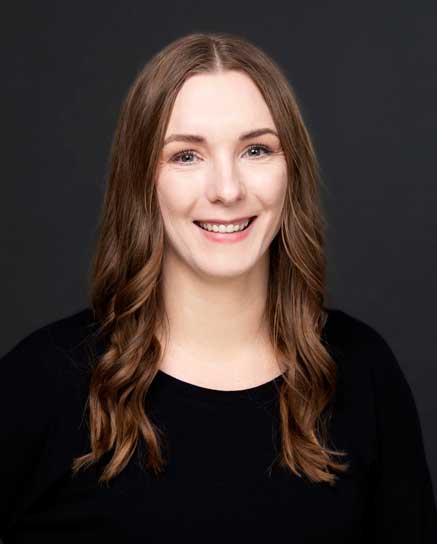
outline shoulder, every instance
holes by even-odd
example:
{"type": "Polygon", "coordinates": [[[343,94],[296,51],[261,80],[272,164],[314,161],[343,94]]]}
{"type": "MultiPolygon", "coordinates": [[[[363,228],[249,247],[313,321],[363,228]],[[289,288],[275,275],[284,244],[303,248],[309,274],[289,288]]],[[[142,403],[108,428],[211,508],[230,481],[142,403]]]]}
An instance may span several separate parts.
{"type": "Polygon", "coordinates": [[[0,426],[2,430],[2,447],[0,453],[0,479],[2,486],[0,497],[0,524],[2,528],[21,515],[30,497],[42,496],[47,489],[69,473],[72,458],[89,450],[86,413],[89,379],[90,374],[88,370],[92,347],[89,341],[93,336],[94,329],[91,310],[85,309],[39,327],[23,337],[0,359],[0,426]]]}
{"type": "Polygon", "coordinates": [[[91,308],[85,308],[75,313],[68,315],[58,320],[54,320],[39,327],[24,336],[0,358],[0,369],[2,376],[2,383],[5,388],[14,387],[18,381],[21,387],[32,389],[38,388],[47,390],[51,386],[61,386],[73,374],[85,376],[92,361],[95,333],[97,328],[91,308]]]}
{"type": "Polygon", "coordinates": [[[328,347],[339,356],[366,359],[370,362],[376,360],[381,361],[378,365],[388,367],[393,366],[394,355],[393,351],[382,332],[372,324],[368,323],[357,317],[338,308],[326,308],[327,314],[327,319],[323,330],[322,337],[328,347]]]}
{"type": "Polygon", "coordinates": [[[404,400],[412,401],[412,391],[404,373],[392,348],[383,334],[374,326],[353,315],[336,308],[327,309],[328,317],[323,332],[323,338],[329,351],[337,362],[343,376],[357,378],[361,388],[367,384],[374,391],[382,396],[394,394],[400,395],[404,400]]]}
{"type": "Polygon", "coordinates": [[[344,350],[362,348],[381,350],[387,343],[380,331],[373,325],[355,316],[340,309],[332,308],[325,308],[327,312],[327,318],[324,330],[325,337],[331,344],[341,346],[344,350]]]}

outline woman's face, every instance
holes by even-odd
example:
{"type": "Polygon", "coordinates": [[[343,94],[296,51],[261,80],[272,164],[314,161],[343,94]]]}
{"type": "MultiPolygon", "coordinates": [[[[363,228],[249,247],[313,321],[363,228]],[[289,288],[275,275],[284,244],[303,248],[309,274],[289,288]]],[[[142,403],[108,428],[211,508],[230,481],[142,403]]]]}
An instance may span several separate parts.
{"type": "Polygon", "coordinates": [[[172,266],[187,266],[198,274],[210,277],[230,277],[245,274],[259,263],[279,229],[287,182],[286,163],[270,112],[258,88],[246,74],[234,70],[217,74],[198,74],[188,79],[181,88],[175,101],[166,133],[157,173],[157,194],[165,229],[166,245],[166,257],[172,257],[172,266]],[[222,224],[244,225],[244,218],[257,217],[246,231],[228,233],[229,227],[222,224]],[[206,232],[195,221],[212,224],[206,232]],[[253,131],[260,131],[259,135],[243,136],[253,131]]]}

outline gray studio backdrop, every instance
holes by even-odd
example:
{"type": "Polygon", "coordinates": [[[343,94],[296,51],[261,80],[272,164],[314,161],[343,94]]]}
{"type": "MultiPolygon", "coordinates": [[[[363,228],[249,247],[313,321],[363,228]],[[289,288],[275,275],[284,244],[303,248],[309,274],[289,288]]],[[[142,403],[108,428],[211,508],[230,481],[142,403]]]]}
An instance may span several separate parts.
{"type": "Polygon", "coordinates": [[[103,190],[110,143],[121,102],[137,71],[152,54],[176,37],[196,30],[233,32],[245,36],[269,52],[285,70],[297,94],[322,166],[324,208],[328,219],[328,258],[329,304],[349,312],[377,328],[391,345],[413,390],[421,420],[427,456],[435,487],[437,482],[436,397],[435,393],[437,338],[435,329],[437,200],[435,152],[437,77],[436,3],[386,2],[249,2],[212,4],[208,2],[167,3],[161,7],[145,2],[109,3],[62,3],[48,2],[9,6],[3,21],[3,35],[9,42],[3,62],[2,104],[3,146],[1,195],[1,275],[3,316],[0,349],[1,354],[35,328],[87,306],[87,277],[103,190]]]}

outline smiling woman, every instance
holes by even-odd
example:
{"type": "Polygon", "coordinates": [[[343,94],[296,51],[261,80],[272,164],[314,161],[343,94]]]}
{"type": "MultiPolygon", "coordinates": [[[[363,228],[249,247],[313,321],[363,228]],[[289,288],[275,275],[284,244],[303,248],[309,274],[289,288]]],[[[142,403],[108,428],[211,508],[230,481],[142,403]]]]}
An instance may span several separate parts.
{"type": "Polygon", "coordinates": [[[2,360],[0,490],[0,536],[7,542],[83,543],[118,542],[257,542],[286,541],[313,543],[437,542],[435,503],[413,394],[390,347],[375,329],[341,310],[325,307],[325,224],[319,200],[319,171],[316,156],[292,89],[276,63],[248,40],[225,34],[194,33],[172,42],[150,59],[134,81],[123,104],[113,142],[109,173],[91,279],[90,307],[40,328],[22,340],[2,360]]]}

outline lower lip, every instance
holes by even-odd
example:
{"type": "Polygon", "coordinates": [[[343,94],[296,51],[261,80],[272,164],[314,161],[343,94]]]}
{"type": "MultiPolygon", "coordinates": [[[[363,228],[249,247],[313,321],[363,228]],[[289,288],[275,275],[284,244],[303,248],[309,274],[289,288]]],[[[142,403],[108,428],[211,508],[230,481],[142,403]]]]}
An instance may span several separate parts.
{"type": "Polygon", "coordinates": [[[251,222],[248,227],[244,230],[231,233],[223,233],[205,230],[198,225],[194,224],[198,229],[208,240],[220,243],[231,243],[238,242],[245,239],[249,234],[257,218],[256,216],[251,222]]]}

